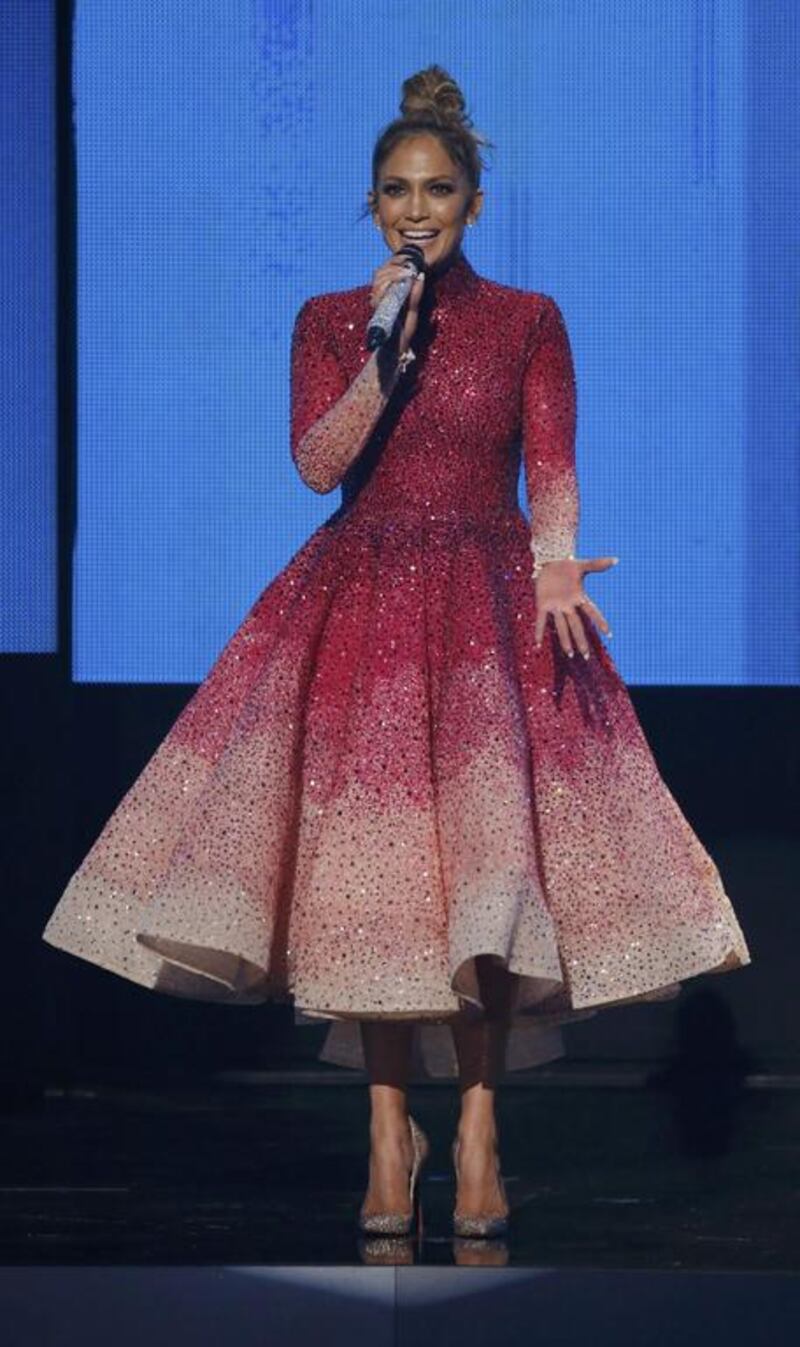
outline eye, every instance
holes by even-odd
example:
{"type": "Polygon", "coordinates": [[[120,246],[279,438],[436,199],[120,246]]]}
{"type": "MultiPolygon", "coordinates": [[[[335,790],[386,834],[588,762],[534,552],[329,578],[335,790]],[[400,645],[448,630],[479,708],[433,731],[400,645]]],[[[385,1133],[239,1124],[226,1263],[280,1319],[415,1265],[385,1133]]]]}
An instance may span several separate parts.
{"type": "MultiPolygon", "coordinates": [[[[454,190],[452,185],[444,182],[433,184],[432,191],[441,191],[445,194],[451,194],[454,190]]],[[[394,195],[398,192],[403,190],[402,185],[398,183],[390,183],[384,185],[383,190],[385,194],[394,195]]]]}

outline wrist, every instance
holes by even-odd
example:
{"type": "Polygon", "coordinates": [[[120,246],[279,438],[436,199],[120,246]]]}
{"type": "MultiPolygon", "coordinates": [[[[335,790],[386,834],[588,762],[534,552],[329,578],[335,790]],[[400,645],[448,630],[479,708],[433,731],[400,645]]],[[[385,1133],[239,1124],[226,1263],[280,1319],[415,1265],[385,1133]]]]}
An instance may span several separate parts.
{"type": "Polygon", "coordinates": [[[575,561],[577,557],[572,553],[557,557],[542,557],[534,553],[534,557],[532,573],[533,578],[537,579],[545,567],[565,561],[575,561]]]}
{"type": "Polygon", "coordinates": [[[388,398],[400,379],[402,371],[399,361],[398,347],[395,342],[391,341],[378,347],[374,352],[378,373],[380,387],[384,397],[388,398]]]}

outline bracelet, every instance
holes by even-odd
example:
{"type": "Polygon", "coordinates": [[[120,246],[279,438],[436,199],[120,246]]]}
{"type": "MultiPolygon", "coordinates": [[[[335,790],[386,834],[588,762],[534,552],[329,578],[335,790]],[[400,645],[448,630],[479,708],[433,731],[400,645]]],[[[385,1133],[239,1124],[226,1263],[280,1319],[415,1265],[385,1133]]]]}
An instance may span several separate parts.
{"type": "Polygon", "coordinates": [[[414,351],[409,347],[406,351],[399,356],[397,362],[397,369],[400,374],[404,373],[408,367],[416,358],[414,351]]]}

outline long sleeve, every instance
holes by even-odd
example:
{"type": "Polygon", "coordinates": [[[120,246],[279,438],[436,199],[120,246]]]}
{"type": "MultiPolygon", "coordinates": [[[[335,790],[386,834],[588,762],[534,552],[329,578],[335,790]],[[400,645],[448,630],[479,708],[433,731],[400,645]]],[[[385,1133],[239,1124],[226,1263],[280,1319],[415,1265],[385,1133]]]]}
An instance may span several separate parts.
{"type": "Polygon", "coordinates": [[[290,436],[292,458],[303,482],[321,495],[332,491],[341,481],[351,463],[362,450],[397,381],[397,370],[386,365],[379,371],[377,353],[373,352],[349,386],[334,348],[330,333],[321,311],[320,297],[312,297],[304,302],[296,317],[291,340],[291,391],[290,436]]]}
{"type": "Polygon", "coordinates": [[[576,389],[572,353],[563,317],[555,300],[545,295],[545,304],[536,323],[523,381],[522,422],[522,444],[527,497],[531,518],[531,548],[537,565],[574,556],[579,518],[579,495],[575,465],[576,389]]]}

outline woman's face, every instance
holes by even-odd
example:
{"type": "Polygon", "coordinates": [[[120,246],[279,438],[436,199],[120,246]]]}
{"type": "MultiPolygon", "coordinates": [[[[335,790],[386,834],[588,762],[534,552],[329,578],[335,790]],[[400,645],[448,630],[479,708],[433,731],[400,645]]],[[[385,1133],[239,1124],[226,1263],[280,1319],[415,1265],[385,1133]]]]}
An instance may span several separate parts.
{"type": "Polygon", "coordinates": [[[441,141],[435,135],[422,134],[400,141],[382,163],[376,189],[369,194],[374,218],[380,226],[388,248],[394,253],[406,243],[414,242],[422,249],[428,266],[437,271],[458,253],[466,221],[477,219],[482,205],[483,191],[479,189],[471,194],[463,169],[452,161],[441,141]],[[420,233],[431,234],[430,238],[415,237],[420,233]]]}

